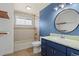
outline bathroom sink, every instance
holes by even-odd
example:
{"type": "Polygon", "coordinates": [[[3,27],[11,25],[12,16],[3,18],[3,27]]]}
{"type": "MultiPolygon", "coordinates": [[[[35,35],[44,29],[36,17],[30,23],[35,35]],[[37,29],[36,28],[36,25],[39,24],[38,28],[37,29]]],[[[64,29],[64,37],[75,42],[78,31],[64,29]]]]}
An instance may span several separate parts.
{"type": "Polygon", "coordinates": [[[79,36],[73,36],[67,35],[63,38],[60,36],[47,36],[42,38],[44,38],[51,41],[61,44],[67,46],[77,49],[79,49],[79,36]]]}
{"type": "Polygon", "coordinates": [[[55,38],[56,37],[57,39],[57,36],[47,36],[47,38],[55,38]]]}
{"type": "Polygon", "coordinates": [[[72,44],[70,43],[76,44],[78,40],[79,43],[79,36],[67,35],[58,34],[54,34],[49,36],[43,37],[44,38],[51,41],[57,42],[61,42],[62,44],[66,43],[69,44],[67,43],[72,44]]]}
{"type": "Polygon", "coordinates": [[[66,38],[62,38],[59,36],[47,36],[47,39],[54,40],[60,39],[64,39],[66,38]]]}
{"type": "Polygon", "coordinates": [[[68,36],[65,38],[72,40],[74,40],[79,41],[79,36],[68,36]]]}
{"type": "Polygon", "coordinates": [[[79,36],[75,36],[69,35],[65,35],[65,37],[61,37],[61,35],[50,35],[52,36],[47,36],[46,35],[47,39],[53,40],[52,39],[56,40],[54,39],[61,39],[70,40],[74,40],[79,41],[79,36]]]}

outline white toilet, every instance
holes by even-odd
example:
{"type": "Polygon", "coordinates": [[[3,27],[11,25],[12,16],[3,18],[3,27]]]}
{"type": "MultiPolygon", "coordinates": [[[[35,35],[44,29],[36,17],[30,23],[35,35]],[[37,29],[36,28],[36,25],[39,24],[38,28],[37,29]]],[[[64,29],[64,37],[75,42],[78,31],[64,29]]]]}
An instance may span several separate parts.
{"type": "Polygon", "coordinates": [[[33,53],[37,53],[41,52],[41,41],[33,41],[32,43],[33,49],[33,53]]]}

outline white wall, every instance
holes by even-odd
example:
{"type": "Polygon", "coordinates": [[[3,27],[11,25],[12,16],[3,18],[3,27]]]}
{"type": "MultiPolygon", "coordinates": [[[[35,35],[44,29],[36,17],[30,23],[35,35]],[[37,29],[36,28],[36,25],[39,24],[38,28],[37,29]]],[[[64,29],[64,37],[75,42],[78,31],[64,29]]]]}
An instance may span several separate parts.
{"type": "Polygon", "coordinates": [[[0,3],[0,10],[2,10],[7,11],[10,18],[9,20],[2,19],[2,21],[0,18],[0,31],[4,31],[10,33],[2,37],[0,37],[0,55],[5,55],[13,52],[14,48],[14,29],[13,31],[14,27],[14,11],[13,4],[5,3],[0,3]]]}

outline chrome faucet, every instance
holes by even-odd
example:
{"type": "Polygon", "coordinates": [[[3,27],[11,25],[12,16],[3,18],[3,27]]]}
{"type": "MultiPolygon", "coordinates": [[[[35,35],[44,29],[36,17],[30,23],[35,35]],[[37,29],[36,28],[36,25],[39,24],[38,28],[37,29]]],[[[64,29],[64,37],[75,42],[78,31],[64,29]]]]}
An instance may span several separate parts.
{"type": "Polygon", "coordinates": [[[61,34],[60,33],[60,38],[65,38],[65,35],[61,34]]]}

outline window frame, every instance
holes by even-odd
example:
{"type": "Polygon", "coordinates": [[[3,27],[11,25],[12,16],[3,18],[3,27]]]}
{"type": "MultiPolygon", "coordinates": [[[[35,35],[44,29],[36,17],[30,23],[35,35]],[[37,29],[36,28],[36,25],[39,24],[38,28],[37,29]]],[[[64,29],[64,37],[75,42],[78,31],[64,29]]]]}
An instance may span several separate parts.
{"type": "Polygon", "coordinates": [[[15,25],[18,26],[32,26],[33,25],[33,21],[30,19],[18,18],[16,18],[16,20],[15,25]],[[22,21],[26,24],[16,23],[18,22],[17,19],[21,19],[19,20],[23,19],[24,21],[22,21]],[[31,24],[30,24],[26,22],[25,21],[31,21],[31,24]]]}

